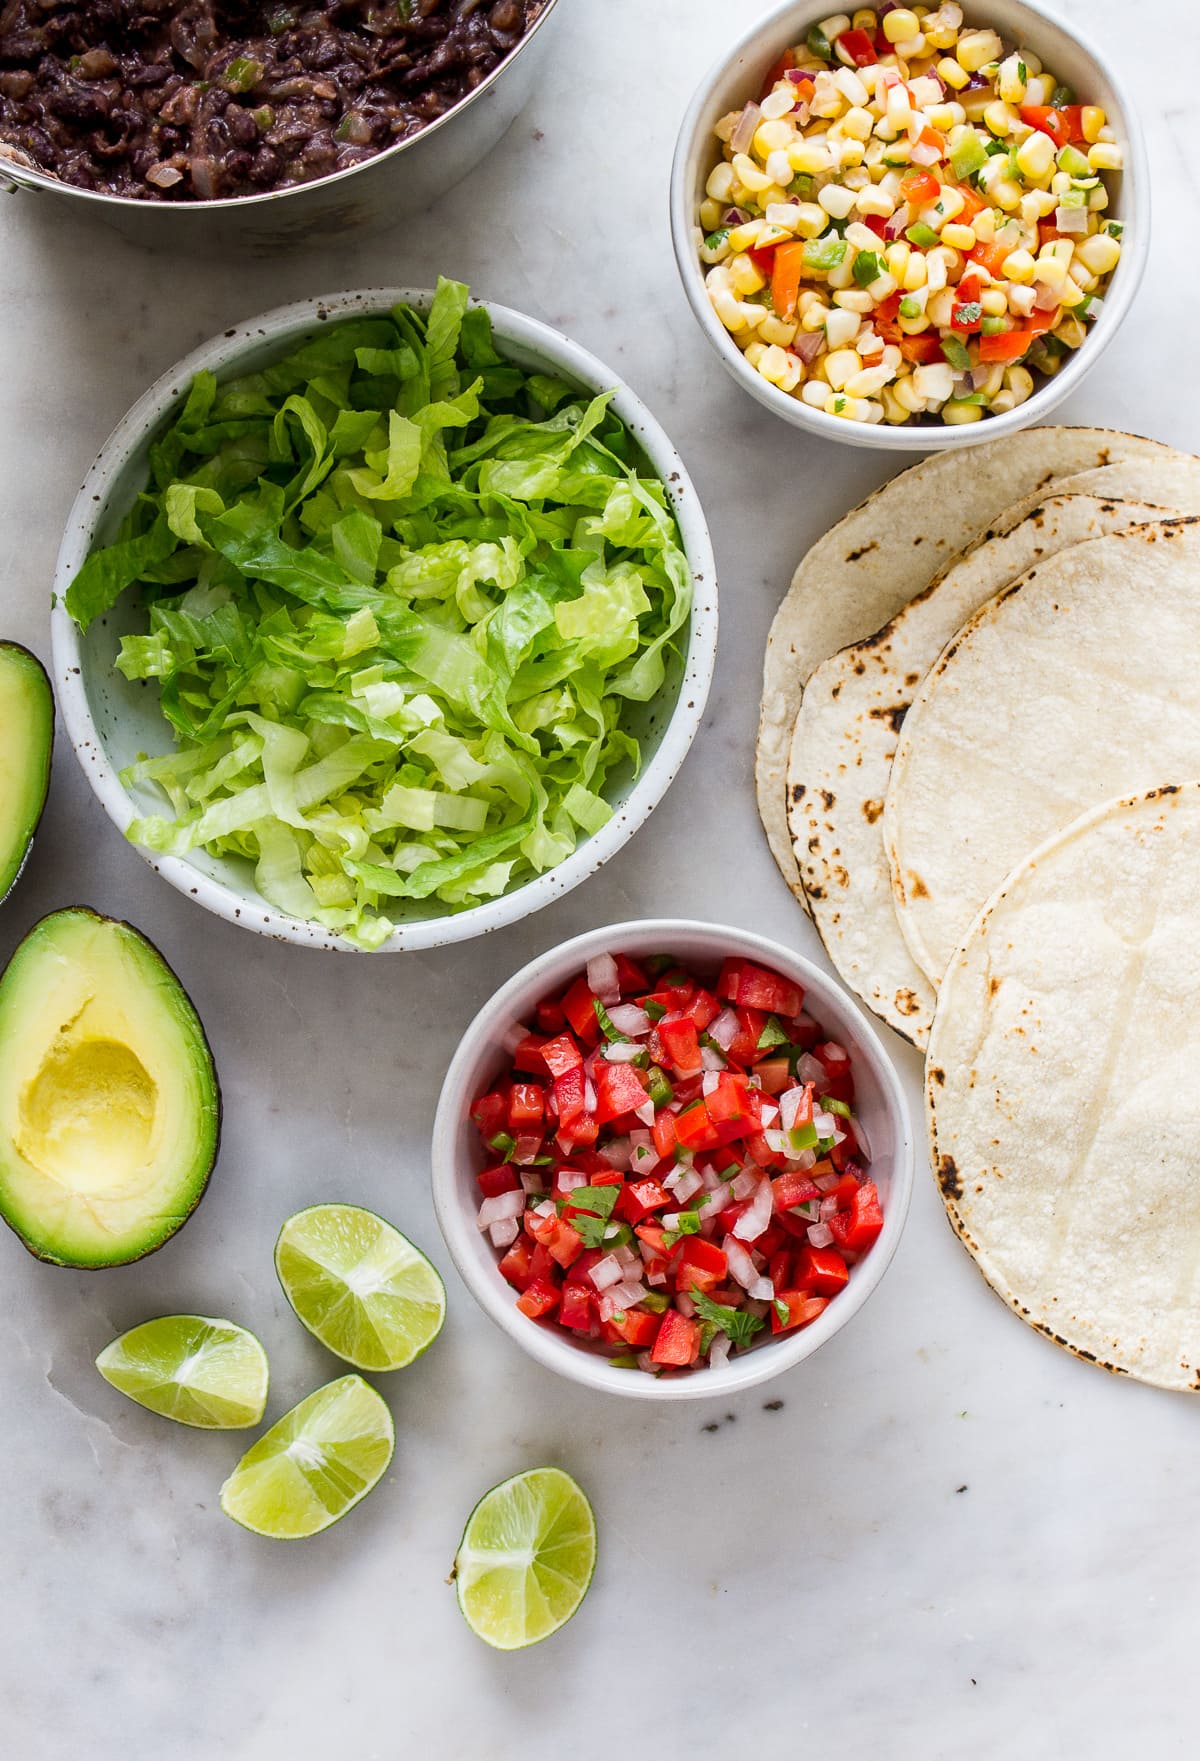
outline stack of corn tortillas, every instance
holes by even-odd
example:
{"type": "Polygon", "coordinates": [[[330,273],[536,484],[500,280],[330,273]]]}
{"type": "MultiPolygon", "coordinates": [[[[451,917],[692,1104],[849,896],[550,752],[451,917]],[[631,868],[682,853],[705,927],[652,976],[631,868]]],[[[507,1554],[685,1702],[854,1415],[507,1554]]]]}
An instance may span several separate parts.
{"type": "Polygon", "coordinates": [[[1168,1387],[1192,1387],[1200,1374],[1200,1262],[1188,1223],[1200,1221],[1200,1176],[1187,1173],[1190,1115],[1200,1110],[1200,996],[1188,996],[1179,963],[1200,967],[1179,917],[1200,886],[1200,572],[1200,460],[1140,438],[1098,430],[1046,428],[915,465],[850,514],[808,553],[774,622],[767,654],[758,765],[759,805],[773,852],[847,983],[892,1027],[929,1052],[929,1113],[942,1189],[953,1223],[993,1285],[1030,1322],[1083,1355],[1168,1387]]]}

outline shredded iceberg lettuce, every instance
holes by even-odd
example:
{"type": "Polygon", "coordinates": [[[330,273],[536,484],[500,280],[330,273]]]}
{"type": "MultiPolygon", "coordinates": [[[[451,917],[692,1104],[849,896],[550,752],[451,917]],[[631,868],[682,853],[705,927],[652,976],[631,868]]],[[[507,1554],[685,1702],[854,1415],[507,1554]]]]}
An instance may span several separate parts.
{"type": "Polygon", "coordinates": [[[486,311],[468,306],[465,286],[442,280],[427,318],[410,309],[333,323],[266,369],[225,383],[199,373],[177,419],[150,451],[150,479],[115,542],[88,557],[65,599],[83,629],[131,589],[147,609],[146,631],[124,638],[116,666],[130,680],[154,680],[178,750],[134,764],[123,777],[162,790],[164,813],[134,820],[131,840],[179,856],[199,848],[251,862],[261,895],[285,913],[316,921],[366,947],[379,946],[400,916],[466,909],[558,864],[611,817],[605,786],[640,763],[639,744],[623,722],[631,704],[655,697],[691,607],[692,580],[667,498],[604,394],[587,400],[563,382],[519,369],[496,351],[486,311]]]}

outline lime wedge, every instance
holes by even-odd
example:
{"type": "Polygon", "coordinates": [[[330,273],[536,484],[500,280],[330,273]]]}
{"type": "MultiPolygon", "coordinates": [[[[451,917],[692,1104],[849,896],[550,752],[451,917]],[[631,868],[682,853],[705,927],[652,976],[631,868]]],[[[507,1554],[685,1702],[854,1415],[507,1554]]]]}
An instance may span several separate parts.
{"type": "Polygon", "coordinates": [[[221,1488],[221,1506],[227,1515],[257,1534],[280,1539],[296,1539],[319,1533],[339,1520],[375,1487],[390,1463],[394,1447],[394,1429],[390,1411],[380,1395],[359,1377],[351,1374],[319,1388],[287,1413],[256,1441],[221,1488]]]}
{"type": "Polygon", "coordinates": [[[535,1468],[504,1481],[487,1492],[471,1513],[458,1550],[454,1570],[459,1606],[471,1629],[484,1641],[500,1650],[515,1650],[547,1638],[569,1620],[584,1599],[594,1571],[596,1556],[596,1528],[593,1510],[579,1485],[560,1468],[535,1468]]]}
{"type": "Polygon", "coordinates": [[[446,1303],[443,1281],[429,1260],[396,1229],[369,1210],[346,1204],[323,1204],[305,1209],[285,1221],[276,1245],[274,1263],[285,1294],[303,1325],[335,1354],[363,1371],[383,1371],[403,1368],[424,1352],[442,1329],[446,1303]]]}
{"type": "Polygon", "coordinates": [[[202,1428],[242,1428],[258,1423],[264,1411],[268,1387],[268,1363],[264,1349],[255,1335],[226,1320],[190,1315],[172,1315],[149,1320],[114,1339],[98,1356],[95,1363],[102,1376],[113,1386],[146,1409],[184,1424],[202,1428]]]}

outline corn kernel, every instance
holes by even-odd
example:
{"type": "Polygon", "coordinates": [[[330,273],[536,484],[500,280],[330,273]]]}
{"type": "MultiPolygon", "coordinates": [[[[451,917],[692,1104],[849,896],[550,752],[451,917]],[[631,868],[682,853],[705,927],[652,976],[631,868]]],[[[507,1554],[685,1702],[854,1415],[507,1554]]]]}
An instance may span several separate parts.
{"type": "Polygon", "coordinates": [[[710,292],[711,302],[718,317],[727,330],[736,335],[748,329],[746,310],[733,294],[728,287],[720,287],[710,292]]]}
{"type": "Polygon", "coordinates": [[[1081,113],[1081,128],[1085,142],[1090,145],[1095,144],[1100,139],[1100,131],[1106,126],[1107,120],[1104,110],[1096,106],[1083,106],[1081,113]]]}
{"type": "Polygon", "coordinates": [[[759,291],[766,285],[764,278],[748,255],[736,255],[728,263],[729,283],[734,293],[743,298],[759,291]]]}
{"type": "Polygon", "coordinates": [[[925,399],[916,387],[912,373],[908,372],[897,381],[894,388],[894,394],[898,402],[911,413],[919,413],[925,409],[925,399]]]}
{"type": "Polygon", "coordinates": [[[916,35],[920,29],[920,22],[914,12],[906,8],[897,8],[884,16],[882,23],[883,34],[888,42],[894,44],[916,35]]]}
{"type": "Polygon", "coordinates": [[[800,393],[801,399],[807,405],[823,410],[828,393],[828,387],[824,382],[810,378],[803,386],[800,393]]]}
{"type": "Polygon", "coordinates": [[[734,173],[739,183],[746,189],[752,192],[758,192],[770,186],[773,180],[745,154],[736,154],[732,162],[734,173]]]}
{"type": "Polygon", "coordinates": [[[992,415],[998,415],[1007,413],[1016,407],[1016,399],[1010,390],[1003,390],[992,398],[989,408],[992,415]]]}
{"type": "Polygon", "coordinates": [[[845,389],[853,397],[867,399],[875,397],[894,376],[891,370],[883,364],[862,368],[847,380],[845,389]]]}
{"type": "Polygon", "coordinates": [[[960,90],[967,85],[970,76],[957,60],[947,57],[942,59],[937,63],[936,70],[943,83],[955,90],[960,90]]]}
{"type": "Polygon", "coordinates": [[[872,295],[866,289],[849,288],[835,291],[833,298],[837,307],[863,315],[873,310],[874,302],[872,295]]]}
{"type": "Polygon", "coordinates": [[[830,43],[838,36],[851,28],[851,20],[849,16],[844,14],[835,14],[821,21],[820,28],[830,43]]]}
{"type": "Polygon", "coordinates": [[[1051,191],[1031,190],[1021,198],[1020,213],[1023,223],[1036,227],[1037,221],[1053,212],[1057,205],[1057,198],[1051,191]]]}
{"type": "Polygon", "coordinates": [[[946,286],[947,281],[946,258],[940,251],[931,251],[925,255],[925,283],[934,293],[946,286]]]}
{"type": "Polygon", "coordinates": [[[806,332],[815,332],[823,329],[829,315],[829,309],[822,302],[817,301],[806,308],[801,317],[801,329],[806,332]]]}
{"type": "Polygon", "coordinates": [[[797,327],[795,322],[781,319],[769,313],[759,327],[758,335],[766,342],[787,348],[795,338],[797,327]]]}
{"type": "Polygon", "coordinates": [[[885,386],[880,393],[880,399],[884,413],[884,421],[894,425],[899,425],[907,422],[909,413],[896,397],[891,386],[885,386]]]}
{"type": "Polygon", "coordinates": [[[867,87],[854,69],[843,67],[834,74],[834,87],[851,108],[863,106],[869,101],[870,94],[867,87]]]}
{"type": "Polygon", "coordinates": [[[990,62],[998,60],[1004,49],[1001,39],[994,30],[970,30],[961,35],[955,48],[956,60],[969,74],[977,72],[990,62]]]}
{"type": "Polygon", "coordinates": [[[982,290],[980,297],[980,303],[983,313],[990,316],[1002,316],[1006,314],[1008,307],[1008,302],[1004,291],[997,287],[989,287],[982,290]]]}
{"type": "Polygon", "coordinates": [[[769,227],[780,231],[790,236],[794,234],[797,204],[788,202],[768,204],[765,211],[765,217],[769,227]]]}
{"type": "Polygon", "coordinates": [[[930,296],[926,308],[927,322],[940,329],[950,327],[956,296],[954,290],[947,287],[936,291],[930,296]]]}
{"type": "Polygon", "coordinates": [[[999,139],[1009,133],[1015,123],[1019,120],[1016,114],[1006,102],[992,101],[987,104],[983,111],[983,120],[990,133],[999,139]]]}
{"type": "Polygon", "coordinates": [[[863,106],[855,106],[850,109],[842,119],[841,126],[846,136],[861,142],[866,142],[872,135],[875,119],[871,112],[863,106]]]}
{"type": "Polygon", "coordinates": [[[965,201],[959,189],[953,185],[945,184],[942,189],[937,201],[933,208],[922,213],[921,218],[934,226],[946,221],[953,221],[964,209],[965,201]]]}
{"type": "Polygon", "coordinates": [[[777,345],[769,345],[758,363],[758,370],[763,377],[785,391],[791,391],[799,384],[803,369],[798,358],[777,345]]]}
{"type": "Polygon", "coordinates": [[[861,328],[861,321],[857,312],[839,307],[828,313],[825,322],[826,343],[831,351],[840,351],[851,345],[858,335],[861,328]]]}
{"type": "Polygon", "coordinates": [[[852,18],[852,27],[858,29],[863,29],[873,35],[878,27],[878,20],[875,10],[868,8],[860,8],[855,11],[852,18]]]}
{"type": "Polygon", "coordinates": [[[895,203],[891,195],[879,186],[871,185],[857,193],[855,206],[859,213],[871,215],[886,219],[891,216],[895,209],[895,203]]]}
{"type": "Polygon", "coordinates": [[[861,166],[864,155],[864,148],[862,143],[854,139],[846,139],[841,142],[838,151],[838,161],[841,168],[855,168],[861,166]]]}
{"type": "Polygon", "coordinates": [[[720,203],[729,203],[735,179],[733,168],[729,163],[722,161],[710,172],[706,185],[706,192],[708,197],[720,203]]]}
{"type": "Polygon", "coordinates": [[[835,219],[846,219],[855,205],[855,193],[841,185],[831,183],[824,186],[818,193],[817,200],[826,213],[835,219]]]}
{"type": "Polygon", "coordinates": [[[760,123],[754,135],[752,144],[753,150],[757,157],[765,161],[771,152],[781,148],[786,149],[795,138],[795,129],[790,122],[782,120],[769,120],[760,123]]]}
{"type": "Polygon", "coordinates": [[[1004,375],[1004,387],[1011,392],[1017,404],[1025,401],[1033,394],[1034,384],[1032,374],[1024,367],[1018,364],[1007,368],[1004,375]]]}
{"type": "Polygon", "coordinates": [[[918,251],[912,251],[901,279],[902,286],[906,292],[914,292],[926,286],[928,277],[926,260],[924,254],[918,251]]]}
{"type": "Polygon", "coordinates": [[[1089,191],[1087,205],[1090,212],[1103,212],[1109,205],[1108,191],[1101,185],[1089,191]]]}
{"type": "Polygon", "coordinates": [[[945,404],[941,412],[942,420],[948,425],[966,425],[982,419],[983,410],[980,405],[958,402],[950,402],[945,404]]]}
{"type": "Polygon", "coordinates": [[[767,351],[767,346],[756,339],[748,343],[744,351],[745,357],[751,366],[757,368],[760,362],[767,351]]]}
{"type": "Polygon", "coordinates": [[[1010,283],[1005,290],[1009,309],[1014,316],[1021,317],[1028,316],[1034,308],[1036,296],[1035,289],[1031,286],[1021,286],[1010,283]]]}
{"type": "Polygon", "coordinates": [[[1099,233],[1085,239],[1075,247],[1075,255],[1093,275],[1102,276],[1109,273],[1115,267],[1121,256],[1121,246],[1119,241],[1108,234],[1099,233]]]}
{"type": "Polygon", "coordinates": [[[1028,251],[1021,249],[1011,253],[1002,263],[1001,272],[1007,280],[1022,284],[1027,284],[1033,282],[1037,267],[1035,260],[1028,251]]]}
{"type": "Polygon", "coordinates": [[[758,238],[760,223],[757,219],[753,219],[730,230],[727,242],[731,253],[735,254],[753,248],[758,238]]]}
{"type": "Polygon", "coordinates": [[[978,243],[992,243],[995,236],[995,211],[989,207],[983,209],[975,215],[972,224],[978,243]]]}
{"type": "Polygon", "coordinates": [[[823,141],[799,140],[787,149],[789,164],[793,172],[799,174],[817,175],[831,171],[833,164],[832,156],[823,141]]]}
{"type": "Polygon", "coordinates": [[[1097,172],[1105,170],[1120,171],[1123,167],[1123,152],[1119,145],[1101,140],[1089,147],[1088,162],[1090,170],[1097,172]]]}
{"type": "Polygon", "coordinates": [[[836,390],[842,390],[850,376],[859,370],[860,364],[857,354],[853,349],[846,348],[829,353],[825,358],[825,370],[828,383],[836,390]]]}
{"type": "Polygon", "coordinates": [[[954,371],[948,363],[941,362],[917,366],[912,376],[916,392],[928,402],[941,403],[952,395],[954,383],[954,371]]]}
{"type": "Polygon", "coordinates": [[[767,94],[761,102],[761,111],[765,120],[771,121],[790,116],[794,106],[795,96],[790,81],[787,86],[779,86],[767,94]]]}
{"type": "Polygon", "coordinates": [[[785,190],[792,180],[793,175],[789,156],[786,149],[780,148],[772,151],[767,157],[765,163],[765,172],[771,183],[785,190]]]}
{"type": "Polygon", "coordinates": [[[1061,305],[1067,308],[1072,308],[1080,304],[1086,297],[1084,292],[1068,273],[1064,278],[1061,286],[1055,290],[1061,305]]]}
{"type": "Polygon", "coordinates": [[[898,284],[903,285],[912,250],[908,243],[902,240],[898,240],[888,245],[884,253],[884,260],[889,273],[895,278],[898,284]]]}
{"type": "Polygon", "coordinates": [[[1026,106],[1044,107],[1048,105],[1053,94],[1054,82],[1048,76],[1031,74],[1026,85],[1026,92],[1024,102],[1026,106]]]}
{"type": "Polygon", "coordinates": [[[1022,196],[1022,191],[1020,186],[1007,178],[1001,177],[989,192],[994,202],[1008,213],[1018,209],[1022,196]]]}
{"type": "Polygon", "coordinates": [[[951,222],[943,227],[941,237],[944,243],[961,252],[968,252],[975,247],[977,241],[974,229],[970,226],[951,222]]]}
{"type": "Polygon", "coordinates": [[[807,239],[816,238],[827,228],[828,217],[824,209],[815,203],[800,203],[794,207],[793,226],[798,235],[807,239]]]}
{"type": "Polygon", "coordinates": [[[1039,130],[1034,130],[1016,150],[1016,163],[1023,176],[1034,181],[1039,181],[1051,174],[1055,161],[1055,146],[1051,136],[1039,130]]]}
{"type": "Polygon", "coordinates": [[[1028,71],[1028,64],[1018,54],[1012,54],[1001,63],[998,74],[997,87],[1000,99],[1009,104],[1019,104],[1024,101],[1028,71]]]}

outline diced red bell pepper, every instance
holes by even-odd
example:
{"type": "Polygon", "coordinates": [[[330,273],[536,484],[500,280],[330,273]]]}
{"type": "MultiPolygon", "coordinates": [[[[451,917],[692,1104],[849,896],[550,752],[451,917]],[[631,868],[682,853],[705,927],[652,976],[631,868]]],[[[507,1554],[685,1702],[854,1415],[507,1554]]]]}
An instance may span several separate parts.
{"type": "Polygon", "coordinates": [[[915,168],[901,176],[899,190],[903,200],[918,207],[925,207],[937,201],[941,194],[941,183],[932,172],[923,168],[915,168]]]}
{"type": "MultiPolygon", "coordinates": [[[[665,1231],[660,1225],[647,1223],[635,1226],[635,1234],[645,1250],[648,1250],[650,1263],[648,1269],[664,1270],[676,1250],[667,1244],[665,1231]]],[[[643,1261],[647,1260],[647,1254],[643,1252],[643,1261]]]]}
{"type": "Polygon", "coordinates": [[[610,1324],[616,1337],[622,1340],[633,1350],[649,1349],[654,1345],[661,1326],[661,1317],[648,1311],[636,1308],[624,1311],[620,1317],[614,1316],[610,1324]]]}
{"type": "Polygon", "coordinates": [[[716,1244],[697,1235],[684,1239],[679,1245],[675,1259],[674,1272],[677,1289],[687,1292],[693,1285],[706,1295],[727,1276],[728,1266],[727,1255],[716,1244]]]}
{"type": "Polygon", "coordinates": [[[716,1149],[721,1143],[721,1137],[711,1121],[705,1101],[702,1097],[675,1117],[675,1129],[678,1142],[685,1149],[695,1151],[716,1149]]]}
{"type": "Polygon", "coordinates": [[[470,1116],[484,1140],[488,1142],[507,1127],[508,1103],[504,1093],[497,1091],[492,1091],[478,1098],[471,1107],[470,1116]]]}
{"type": "Polygon", "coordinates": [[[499,1164],[483,1170],[477,1175],[477,1181],[484,1197],[489,1198],[517,1190],[520,1186],[519,1178],[511,1166],[506,1164],[499,1164]]]}
{"type": "Polygon", "coordinates": [[[777,974],[748,961],[734,959],[724,962],[718,984],[718,995],[741,1007],[756,1009],[788,1018],[798,1015],[802,1007],[804,994],[801,987],[777,974]]]}
{"type": "Polygon", "coordinates": [[[595,1116],[598,1124],[602,1125],[633,1111],[645,1104],[647,1096],[642,1076],[635,1066],[624,1064],[611,1064],[601,1058],[594,1068],[594,1083],[596,1094],[595,1116]]]}
{"type": "Polygon", "coordinates": [[[648,1002],[652,1007],[650,1013],[660,1010],[666,1015],[677,1015],[685,1013],[697,987],[690,977],[678,970],[660,976],[655,989],[646,993],[640,1001],[644,1008],[648,1002]]]}
{"type": "Polygon", "coordinates": [[[679,1018],[664,1018],[658,1023],[657,1032],[667,1058],[675,1070],[683,1074],[700,1070],[702,1062],[696,1026],[690,1017],[679,1018]]]}
{"type": "Polygon", "coordinates": [[[720,1012],[720,1005],[710,992],[701,987],[696,992],[689,1004],[686,1012],[696,1026],[698,1033],[705,1031],[720,1012]]]}
{"type": "Polygon", "coordinates": [[[1036,339],[1035,333],[1022,327],[1017,327],[1005,332],[981,336],[979,344],[980,363],[1011,362],[1020,360],[1028,351],[1036,339]]]}
{"type": "Polygon", "coordinates": [[[1071,124],[1069,117],[1054,107],[1023,105],[1018,108],[1021,119],[1026,125],[1049,135],[1059,149],[1069,144],[1071,124]]]}
{"type": "Polygon", "coordinates": [[[718,1220],[718,1227],[722,1234],[731,1234],[736,1224],[749,1208],[749,1200],[734,1200],[719,1213],[718,1220]]]}
{"type": "Polygon", "coordinates": [[[629,956],[620,953],[614,956],[617,971],[617,985],[623,997],[645,992],[648,982],[648,976],[643,967],[629,956]]]}
{"type": "Polygon", "coordinates": [[[546,1042],[541,1049],[542,1060],[552,1077],[557,1079],[573,1069],[580,1067],[583,1062],[583,1056],[577,1043],[571,1035],[564,1033],[546,1042]]]}
{"type": "Polygon", "coordinates": [[[589,1285],[572,1280],[564,1281],[561,1296],[561,1305],[558,1317],[559,1323],[565,1327],[586,1332],[592,1323],[592,1298],[594,1293],[589,1285]]]}
{"type": "Polygon", "coordinates": [[[767,71],[760,92],[760,97],[766,97],[777,83],[784,78],[789,69],[793,69],[796,64],[795,50],[788,48],[767,71]]]}
{"type": "Polygon", "coordinates": [[[804,273],[804,241],[790,240],[777,246],[774,255],[771,274],[771,300],[775,314],[785,322],[794,316],[804,273]]]}
{"type": "Polygon", "coordinates": [[[776,1212],[788,1212],[798,1205],[808,1203],[820,1197],[820,1192],[807,1172],[791,1170],[785,1172],[772,1181],[773,1200],[776,1212]]]}
{"type": "Polygon", "coordinates": [[[508,1117],[510,1129],[515,1132],[532,1125],[540,1126],[544,1116],[545,1093],[539,1084],[532,1083],[513,1083],[510,1093],[508,1117]]]}
{"type": "Polygon", "coordinates": [[[681,1367],[694,1363],[698,1359],[700,1330],[696,1322],[682,1315],[678,1310],[668,1309],[664,1314],[651,1354],[653,1361],[658,1364],[681,1367]]]}
{"type": "Polygon", "coordinates": [[[518,1298],[516,1306],[525,1314],[535,1319],[551,1311],[558,1306],[561,1300],[560,1293],[557,1287],[547,1280],[538,1278],[534,1280],[518,1298]]]}
{"type": "Polygon", "coordinates": [[[670,1194],[651,1176],[624,1184],[615,1208],[615,1214],[623,1220],[636,1225],[655,1212],[664,1208],[670,1201],[670,1194]]]}
{"type": "Polygon", "coordinates": [[[544,1078],[547,1069],[542,1052],[545,1041],[543,1037],[535,1034],[527,1034],[517,1045],[513,1053],[513,1066],[515,1070],[539,1077],[544,1078]]]}
{"type": "Polygon", "coordinates": [[[501,1274],[516,1290],[523,1291],[531,1280],[531,1250],[528,1238],[523,1235],[518,1237],[500,1259],[499,1268],[501,1274]]]}
{"type": "Polygon", "coordinates": [[[791,1291],[778,1291],[770,1309],[771,1331],[777,1334],[801,1326],[806,1326],[816,1319],[828,1304],[829,1298],[811,1295],[804,1290],[791,1291]],[[781,1319],[777,1307],[778,1302],[785,1304],[789,1315],[786,1321],[781,1319]]]}
{"type": "Polygon", "coordinates": [[[856,1188],[848,1210],[842,1211],[829,1219],[829,1227],[839,1245],[848,1251],[861,1253],[871,1246],[881,1231],[884,1220],[875,1183],[869,1180],[856,1188]]]}
{"type": "Polygon", "coordinates": [[[728,1062],[746,1069],[750,1068],[760,1056],[759,1043],[767,1023],[767,1014],[761,1010],[738,1007],[735,1011],[738,1027],[725,1053],[728,1062]]]}
{"type": "Polygon", "coordinates": [[[705,1099],[709,1117],[713,1122],[746,1121],[752,1116],[746,1080],[723,1071],[718,1077],[717,1084],[705,1099]]]}
{"type": "Polygon", "coordinates": [[[862,68],[873,65],[877,59],[875,45],[870,34],[864,29],[849,29],[841,33],[835,40],[836,45],[849,57],[854,66],[862,68]]]}
{"type": "Polygon", "coordinates": [[[677,1142],[676,1116],[664,1111],[656,1114],[652,1130],[653,1143],[660,1159],[669,1160],[673,1158],[677,1142]]]}
{"type": "Polygon", "coordinates": [[[897,344],[903,358],[915,365],[931,364],[943,359],[940,341],[936,333],[924,332],[917,335],[900,334],[897,344]]]}
{"type": "Polygon", "coordinates": [[[781,1290],[789,1287],[793,1281],[790,1276],[792,1260],[792,1253],[786,1248],[780,1248],[771,1257],[768,1263],[768,1275],[775,1289],[781,1290]]]}
{"type": "Polygon", "coordinates": [[[834,1248],[817,1249],[807,1242],[796,1257],[796,1286],[819,1295],[835,1295],[848,1282],[848,1268],[840,1253],[834,1248]]]}
{"type": "Polygon", "coordinates": [[[574,982],[561,999],[561,1006],[568,1023],[576,1035],[589,1047],[597,1044],[601,1035],[595,1009],[596,999],[583,976],[574,982]]]}

